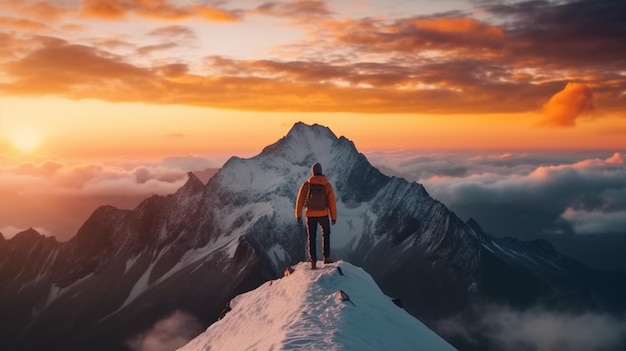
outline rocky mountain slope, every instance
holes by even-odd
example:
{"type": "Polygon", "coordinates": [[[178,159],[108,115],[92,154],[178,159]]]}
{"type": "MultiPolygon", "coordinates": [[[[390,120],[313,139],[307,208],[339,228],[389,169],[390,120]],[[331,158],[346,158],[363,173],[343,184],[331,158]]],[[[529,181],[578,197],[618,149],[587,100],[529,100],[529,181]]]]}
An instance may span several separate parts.
{"type": "Polygon", "coordinates": [[[227,302],[236,295],[281,275],[286,266],[305,260],[305,230],[294,220],[293,209],[297,190],[310,174],[310,166],[316,161],[322,164],[337,196],[339,220],[332,230],[332,257],[362,267],[371,275],[386,294],[401,299],[406,310],[427,324],[460,311],[477,301],[497,301],[523,306],[539,303],[556,306],[587,306],[595,308],[623,308],[624,279],[603,275],[561,255],[544,241],[524,242],[489,237],[474,221],[465,223],[438,201],[430,197],[422,185],[399,178],[385,176],[370,164],[348,139],[336,136],[327,127],[297,123],[286,135],[253,158],[232,157],[205,186],[193,173],[182,188],[172,195],[150,197],[131,211],[104,206],[95,211],[72,240],[61,244],[30,229],[0,244],[0,343],[16,349],[39,349],[42,345],[71,350],[98,345],[104,350],[123,349],[123,341],[174,310],[191,311],[207,325],[215,320],[227,302]]]}

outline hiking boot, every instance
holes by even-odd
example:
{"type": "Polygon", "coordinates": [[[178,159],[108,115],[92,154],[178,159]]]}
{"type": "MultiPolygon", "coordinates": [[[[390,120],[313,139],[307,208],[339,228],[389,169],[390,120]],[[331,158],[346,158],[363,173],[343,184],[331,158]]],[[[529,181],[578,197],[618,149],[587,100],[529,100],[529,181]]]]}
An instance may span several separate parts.
{"type": "Polygon", "coordinates": [[[324,258],[323,263],[325,264],[329,264],[334,262],[329,258],[324,258]]]}
{"type": "Polygon", "coordinates": [[[310,262],[310,265],[311,269],[316,269],[316,262],[312,261],[314,262],[310,262]]]}

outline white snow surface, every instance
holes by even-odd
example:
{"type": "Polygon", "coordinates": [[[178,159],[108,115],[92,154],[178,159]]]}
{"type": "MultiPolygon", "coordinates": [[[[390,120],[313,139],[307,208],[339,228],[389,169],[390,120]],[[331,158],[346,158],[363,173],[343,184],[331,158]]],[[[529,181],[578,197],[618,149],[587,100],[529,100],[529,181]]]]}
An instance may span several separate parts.
{"type": "Polygon", "coordinates": [[[306,262],[298,264],[292,274],[266,283],[254,290],[238,296],[231,301],[231,311],[201,334],[179,350],[184,351],[245,350],[360,350],[432,351],[455,350],[451,345],[401,308],[395,305],[379,288],[369,274],[362,269],[344,261],[325,265],[318,261],[318,270],[311,270],[306,262]],[[342,301],[340,290],[346,293],[350,301],[342,301]]]}

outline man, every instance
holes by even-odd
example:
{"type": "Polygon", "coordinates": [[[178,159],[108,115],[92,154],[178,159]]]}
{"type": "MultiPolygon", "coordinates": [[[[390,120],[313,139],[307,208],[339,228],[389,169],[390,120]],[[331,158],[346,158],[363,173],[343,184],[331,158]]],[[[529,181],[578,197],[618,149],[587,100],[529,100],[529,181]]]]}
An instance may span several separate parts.
{"type": "Polygon", "coordinates": [[[305,213],[307,220],[306,225],[308,237],[308,250],[311,269],[315,269],[317,259],[316,244],[317,226],[320,225],[322,229],[322,250],[324,258],[324,264],[331,263],[330,254],[330,229],[329,214],[333,225],[336,223],[337,216],[335,196],[333,188],[326,177],[322,173],[322,166],[317,162],[311,167],[312,175],[300,188],[296,203],[295,216],[298,222],[302,223],[302,209],[307,208],[305,213]]]}

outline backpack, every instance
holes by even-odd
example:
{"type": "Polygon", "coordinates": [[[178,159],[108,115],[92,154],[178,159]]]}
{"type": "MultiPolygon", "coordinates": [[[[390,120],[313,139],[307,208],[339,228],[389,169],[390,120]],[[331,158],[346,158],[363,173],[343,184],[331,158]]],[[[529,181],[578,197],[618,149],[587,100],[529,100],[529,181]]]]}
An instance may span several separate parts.
{"type": "Polygon", "coordinates": [[[307,196],[306,207],[311,210],[326,210],[328,206],[327,205],[327,201],[326,194],[325,185],[319,184],[315,184],[309,183],[309,191],[307,196]]]}

